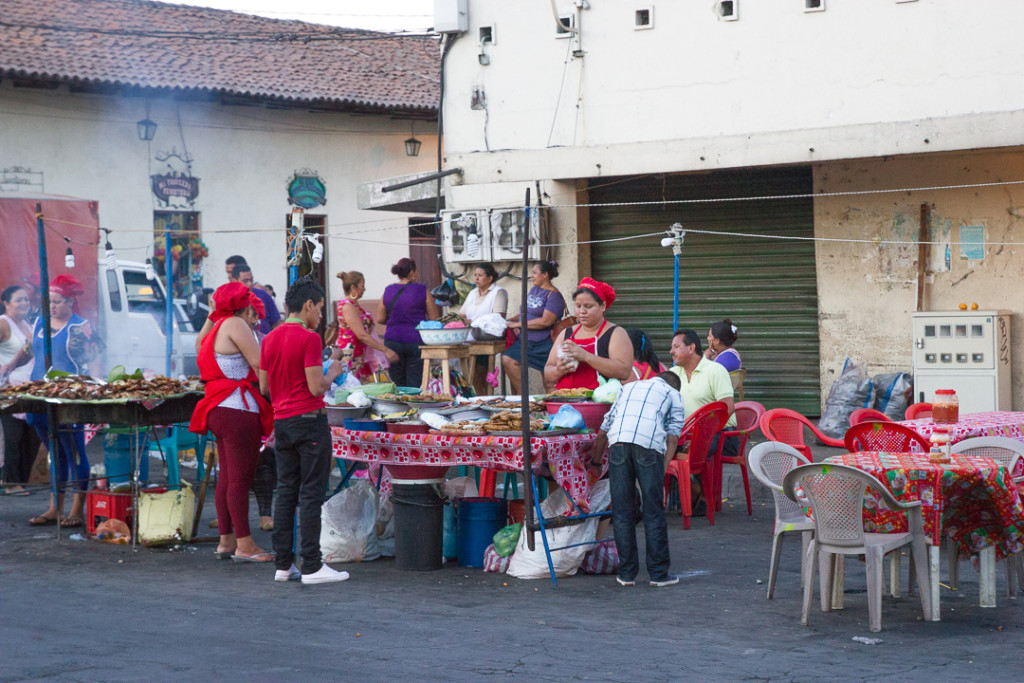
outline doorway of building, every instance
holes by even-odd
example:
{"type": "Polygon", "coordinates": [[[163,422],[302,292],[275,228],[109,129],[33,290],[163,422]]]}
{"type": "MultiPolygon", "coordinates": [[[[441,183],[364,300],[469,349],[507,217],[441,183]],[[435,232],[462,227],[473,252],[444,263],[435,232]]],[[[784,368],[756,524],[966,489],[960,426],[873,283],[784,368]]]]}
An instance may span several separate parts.
{"type": "Polygon", "coordinates": [[[173,292],[173,298],[187,298],[191,293],[193,288],[202,289],[203,262],[205,254],[205,246],[200,240],[198,212],[168,212],[154,212],[154,261],[158,272],[165,275],[169,271],[171,276],[169,282],[165,279],[166,289],[173,292]],[[166,254],[166,234],[169,230],[171,234],[171,255],[166,254]],[[170,268],[166,269],[166,264],[170,264],[170,268]]]}
{"type": "Polygon", "coordinates": [[[419,276],[418,281],[425,285],[429,291],[441,283],[442,276],[439,262],[438,235],[438,228],[433,218],[418,217],[409,219],[409,240],[410,258],[416,263],[419,276]]]}
{"type": "MultiPolygon", "coordinates": [[[[307,240],[303,240],[298,249],[297,278],[310,277],[316,282],[327,292],[327,273],[329,269],[329,253],[328,244],[325,238],[325,228],[327,220],[325,215],[318,215],[304,214],[304,233],[317,235],[324,248],[322,259],[319,264],[313,261],[314,245],[307,240]]],[[[329,319],[334,317],[326,310],[317,331],[322,334],[326,328],[329,319]]],[[[290,247],[288,241],[288,229],[291,224],[291,214],[286,214],[286,239],[285,244],[286,256],[290,247]]]]}

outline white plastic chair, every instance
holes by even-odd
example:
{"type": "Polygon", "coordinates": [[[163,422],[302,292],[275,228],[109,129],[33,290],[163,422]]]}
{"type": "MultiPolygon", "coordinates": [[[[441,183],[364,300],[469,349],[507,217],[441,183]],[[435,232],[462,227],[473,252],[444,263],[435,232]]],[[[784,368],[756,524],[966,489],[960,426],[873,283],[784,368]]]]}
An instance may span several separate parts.
{"type": "Polygon", "coordinates": [[[782,486],[783,480],[787,473],[799,465],[810,464],[808,460],[792,446],[779,442],[769,441],[755,446],[748,454],[748,466],[750,471],[758,480],[772,491],[775,503],[775,522],[767,596],[769,600],[773,598],[784,534],[795,532],[800,532],[802,536],[802,549],[806,552],[813,534],[814,522],[806,515],[805,508],[786,497],[782,486]]]}
{"type": "MultiPolygon", "coordinates": [[[[977,437],[960,441],[952,446],[951,452],[955,454],[991,458],[1001,465],[1005,466],[1011,475],[1020,460],[1024,460],[1024,443],[1008,437],[977,437]]],[[[1017,586],[1024,593],[1024,553],[1017,553],[1005,559],[1008,597],[1016,598],[1017,586]]],[[[951,587],[958,588],[959,545],[947,538],[946,548],[949,568],[948,572],[951,587]]],[[[1012,480],[1014,484],[1024,481],[1024,476],[1012,480]]]]}
{"type": "MultiPolygon", "coordinates": [[[[870,632],[881,631],[881,603],[883,588],[883,558],[886,553],[910,544],[919,586],[928,586],[927,552],[919,501],[901,503],[874,477],[853,467],[818,463],[796,467],[785,476],[782,486],[786,495],[796,503],[796,487],[801,487],[813,510],[815,532],[804,558],[804,586],[801,624],[808,625],[813,589],[814,558],[817,553],[819,561],[821,608],[823,612],[831,611],[834,567],[833,556],[865,555],[870,632]],[[865,533],[863,529],[863,508],[867,488],[873,489],[880,495],[880,502],[891,510],[907,513],[909,532],[885,534],[865,533]]],[[[920,590],[924,619],[931,619],[930,590],[920,590]]]]}

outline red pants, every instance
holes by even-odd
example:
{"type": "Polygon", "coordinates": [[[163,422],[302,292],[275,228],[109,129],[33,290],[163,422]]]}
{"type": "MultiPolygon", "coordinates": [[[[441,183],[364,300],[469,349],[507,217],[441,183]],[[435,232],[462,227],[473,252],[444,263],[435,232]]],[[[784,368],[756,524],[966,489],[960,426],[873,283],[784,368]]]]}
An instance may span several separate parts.
{"type": "Polygon", "coordinates": [[[217,407],[210,412],[208,418],[208,428],[216,436],[219,461],[219,472],[215,495],[215,501],[220,535],[234,534],[238,537],[243,538],[251,535],[249,524],[249,493],[256,471],[261,443],[261,428],[259,414],[231,408],[217,407]]]}

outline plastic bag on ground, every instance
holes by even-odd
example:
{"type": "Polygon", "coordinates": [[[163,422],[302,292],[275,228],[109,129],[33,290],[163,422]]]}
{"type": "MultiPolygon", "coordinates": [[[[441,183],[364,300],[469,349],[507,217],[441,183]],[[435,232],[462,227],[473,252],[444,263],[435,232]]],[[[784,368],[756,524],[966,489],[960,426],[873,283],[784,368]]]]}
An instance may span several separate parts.
{"type": "Polygon", "coordinates": [[[867,371],[867,363],[850,361],[847,357],[841,375],[833,384],[825,403],[825,408],[818,424],[819,429],[830,437],[842,439],[849,428],[849,419],[854,410],[873,407],[874,403],[873,385],[867,371]]]}
{"type": "Polygon", "coordinates": [[[872,380],[876,398],[876,409],[882,412],[895,421],[904,420],[906,408],[913,402],[913,379],[911,375],[902,372],[875,375],[872,380]]]}
{"type": "MultiPolygon", "coordinates": [[[[522,579],[541,579],[550,577],[542,539],[536,538],[534,552],[527,548],[527,533],[521,533],[516,549],[511,559],[507,573],[522,579]]],[[[599,518],[591,518],[582,523],[547,531],[548,547],[558,547],[595,541],[599,518]]],[[[593,546],[583,545],[552,551],[551,556],[556,576],[572,576],[578,571],[585,555],[593,546]]],[[[610,504],[610,490],[608,480],[604,479],[597,482],[592,488],[590,506],[592,513],[607,509],[610,504]]],[[[568,504],[564,492],[560,489],[551,494],[540,506],[546,519],[565,511],[568,504]]]]}
{"type": "Polygon", "coordinates": [[[324,562],[351,562],[370,561],[381,556],[376,529],[378,513],[377,494],[373,487],[366,481],[353,481],[350,486],[326,501],[322,508],[322,525],[320,543],[324,562]]]}
{"type": "Polygon", "coordinates": [[[517,523],[503,528],[496,533],[493,538],[493,546],[498,555],[502,557],[507,557],[513,554],[521,534],[522,524],[517,523]]]}
{"type": "Polygon", "coordinates": [[[495,550],[494,543],[485,548],[483,571],[493,573],[502,573],[506,572],[510,562],[510,558],[500,556],[495,550]]]}
{"type": "Polygon", "coordinates": [[[617,572],[619,562],[619,558],[616,545],[613,539],[609,539],[600,542],[591,549],[585,556],[580,568],[584,573],[593,574],[612,574],[617,572]]]}

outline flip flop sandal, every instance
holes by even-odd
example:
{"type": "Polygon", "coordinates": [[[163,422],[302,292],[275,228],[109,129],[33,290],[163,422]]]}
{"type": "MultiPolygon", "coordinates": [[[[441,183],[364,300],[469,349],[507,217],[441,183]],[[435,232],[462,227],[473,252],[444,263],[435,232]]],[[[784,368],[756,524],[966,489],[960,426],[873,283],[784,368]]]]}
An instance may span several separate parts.
{"type": "Polygon", "coordinates": [[[29,496],[32,492],[28,490],[14,491],[8,491],[4,490],[3,495],[10,496],[29,496]]]}
{"type": "Polygon", "coordinates": [[[60,522],[60,528],[75,528],[83,526],[84,520],[79,517],[68,517],[60,522]]]}
{"type": "Polygon", "coordinates": [[[28,523],[32,526],[48,526],[57,524],[57,518],[49,518],[41,516],[36,516],[38,517],[31,518],[28,523]]]}
{"type": "Polygon", "coordinates": [[[232,558],[234,552],[216,550],[212,552],[217,559],[222,560],[227,560],[232,558]]]}
{"type": "Polygon", "coordinates": [[[264,552],[249,556],[243,556],[235,554],[231,556],[231,559],[236,562],[245,563],[266,563],[274,561],[275,557],[275,553],[271,552],[264,552]]]}

